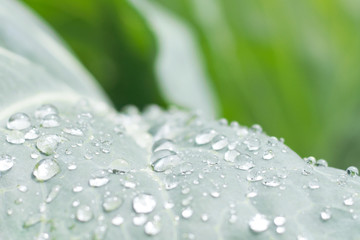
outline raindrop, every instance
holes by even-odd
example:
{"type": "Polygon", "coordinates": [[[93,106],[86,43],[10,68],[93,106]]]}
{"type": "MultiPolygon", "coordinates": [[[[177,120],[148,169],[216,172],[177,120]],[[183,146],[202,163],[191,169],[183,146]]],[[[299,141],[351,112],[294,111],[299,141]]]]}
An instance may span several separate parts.
{"type": "Polygon", "coordinates": [[[247,171],[255,167],[255,165],[252,160],[252,159],[249,155],[245,154],[240,154],[242,155],[237,156],[235,160],[236,164],[236,168],[242,170],[247,171]]]}
{"type": "Polygon", "coordinates": [[[240,155],[240,153],[238,151],[234,150],[230,150],[226,152],[225,152],[224,156],[224,160],[230,162],[234,162],[236,157],[240,155]]]}
{"type": "Polygon", "coordinates": [[[105,198],[102,205],[103,209],[107,212],[110,212],[118,208],[122,205],[122,201],[123,202],[121,198],[116,196],[112,196],[114,197],[109,197],[105,198]]]}
{"type": "Polygon", "coordinates": [[[267,220],[265,216],[260,214],[256,214],[249,222],[249,226],[251,230],[257,233],[263,232],[267,230],[269,226],[270,222],[267,220]]]}
{"type": "Polygon", "coordinates": [[[176,176],[177,175],[171,174],[170,174],[165,177],[165,187],[168,191],[169,190],[176,188],[178,185],[178,180],[176,176]]]}
{"type": "Polygon", "coordinates": [[[135,216],[133,219],[133,224],[136,226],[140,226],[144,224],[147,220],[147,216],[143,214],[142,214],[135,216]]]}
{"type": "Polygon", "coordinates": [[[182,163],[180,166],[180,172],[183,174],[191,174],[193,171],[194,170],[193,167],[192,163],[188,162],[184,162],[186,163],[182,163]]]}
{"type": "Polygon", "coordinates": [[[354,203],[354,201],[352,197],[347,197],[349,198],[344,199],[343,204],[344,202],[344,205],[348,206],[352,206],[354,203]]]}
{"type": "Polygon", "coordinates": [[[0,172],[5,172],[9,170],[13,167],[14,163],[14,159],[16,158],[9,156],[11,155],[4,154],[2,155],[0,155],[0,172]]]}
{"type": "Polygon", "coordinates": [[[308,164],[311,165],[315,165],[316,163],[316,158],[312,156],[309,157],[305,158],[304,157],[304,161],[308,164]]]}
{"type": "Polygon", "coordinates": [[[262,183],[263,185],[271,187],[276,187],[280,185],[280,181],[279,180],[276,176],[272,176],[274,177],[264,179],[262,183]]]}
{"type": "Polygon", "coordinates": [[[175,146],[172,140],[162,138],[154,143],[152,147],[152,151],[155,152],[162,150],[167,150],[174,151],[175,147],[175,146]]]}
{"type": "Polygon", "coordinates": [[[44,135],[46,136],[41,136],[37,141],[36,146],[38,150],[42,153],[46,155],[50,155],[54,153],[56,150],[60,141],[61,140],[59,136],[55,135],[44,135]]]}
{"type": "Polygon", "coordinates": [[[36,118],[41,119],[42,119],[48,115],[54,115],[58,114],[58,111],[56,107],[52,105],[48,104],[44,105],[43,105],[36,109],[35,113],[34,114],[36,118]]]}
{"type": "Polygon", "coordinates": [[[212,149],[216,151],[218,151],[224,148],[228,145],[228,140],[226,136],[222,135],[217,135],[217,136],[213,138],[212,143],[212,149]]]}
{"type": "Polygon", "coordinates": [[[111,223],[115,226],[119,226],[124,222],[124,218],[118,215],[114,217],[111,221],[111,223]]]}
{"type": "Polygon", "coordinates": [[[8,129],[17,130],[22,130],[30,127],[31,125],[30,117],[27,114],[23,113],[18,113],[14,114],[8,119],[7,126],[8,129]]]}
{"type": "Polygon", "coordinates": [[[332,214],[331,213],[330,209],[329,208],[325,208],[321,211],[320,216],[323,221],[326,221],[330,219],[332,214]]]}
{"type": "Polygon", "coordinates": [[[269,160],[273,159],[275,155],[273,151],[271,150],[266,150],[263,154],[263,159],[265,160],[269,160]]]}
{"type": "Polygon", "coordinates": [[[36,164],[33,171],[33,175],[36,179],[38,181],[46,181],[50,179],[60,172],[60,168],[58,164],[55,160],[51,159],[43,159],[36,164]]]}
{"type": "Polygon", "coordinates": [[[220,197],[220,193],[217,191],[213,191],[209,194],[214,198],[216,198],[220,197]]]}
{"type": "Polygon", "coordinates": [[[77,185],[73,187],[72,191],[75,193],[77,193],[83,191],[83,187],[81,185],[77,185]]]}
{"type": "Polygon", "coordinates": [[[278,234],[283,234],[285,231],[286,230],[285,227],[278,227],[277,226],[276,231],[278,234]]]}
{"type": "Polygon", "coordinates": [[[282,216],[278,216],[274,218],[274,224],[277,226],[281,226],[285,224],[286,222],[286,218],[282,216]]]}
{"type": "Polygon", "coordinates": [[[172,209],[174,207],[174,203],[170,202],[165,202],[164,204],[164,208],[167,209],[172,209]]]}
{"type": "Polygon", "coordinates": [[[195,140],[196,144],[201,145],[207,144],[208,143],[212,141],[210,140],[214,140],[213,139],[217,134],[217,132],[215,130],[211,129],[206,129],[202,131],[195,137],[195,140]]]}
{"type": "Polygon", "coordinates": [[[75,136],[83,136],[83,131],[81,129],[77,128],[64,128],[63,131],[68,134],[75,136]]]}
{"type": "Polygon", "coordinates": [[[51,114],[53,115],[48,115],[43,118],[41,122],[41,126],[45,128],[49,128],[58,127],[60,124],[60,117],[56,114],[51,114]]]}
{"type": "Polygon", "coordinates": [[[151,166],[152,166],[154,171],[158,172],[162,172],[167,170],[181,163],[181,159],[180,158],[175,152],[167,150],[159,150],[152,155],[152,162],[151,166]]]}
{"type": "Polygon", "coordinates": [[[90,207],[86,205],[82,205],[80,206],[79,206],[76,212],[76,219],[81,222],[87,222],[91,220],[93,216],[93,214],[90,207]]]}
{"type": "Polygon", "coordinates": [[[359,171],[358,168],[354,167],[355,166],[351,166],[347,168],[346,171],[346,172],[349,176],[354,177],[359,175],[359,171]]]}
{"type": "Polygon", "coordinates": [[[108,178],[104,177],[97,177],[95,178],[90,178],[88,182],[91,187],[101,187],[107,184],[110,180],[108,178]]]}
{"type": "Polygon", "coordinates": [[[45,202],[47,203],[51,203],[58,195],[61,189],[61,186],[60,185],[56,185],[53,187],[52,188],[47,197],[45,202]]]}
{"type": "Polygon", "coordinates": [[[209,216],[207,214],[203,214],[201,215],[201,219],[203,222],[207,222],[209,220],[209,216]]]}
{"type": "Polygon", "coordinates": [[[314,180],[309,182],[308,185],[309,188],[314,190],[315,189],[319,189],[320,187],[318,179],[314,179],[314,180]]]}
{"type": "Polygon", "coordinates": [[[136,213],[148,213],[152,212],[155,208],[156,206],[156,202],[155,198],[151,195],[142,193],[144,194],[140,194],[135,197],[134,197],[132,205],[136,213]]]}
{"type": "Polygon", "coordinates": [[[253,169],[254,170],[250,170],[247,176],[247,180],[251,182],[259,181],[263,179],[263,176],[261,175],[261,171],[260,171],[253,169]]]}
{"type": "Polygon", "coordinates": [[[24,185],[18,185],[17,187],[20,192],[27,192],[28,190],[28,188],[24,185]]]}
{"type": "Polygon", "coordinates": [[[161,230],[159,221],[150,221],[146,223],[144,227],[144,230],[147,235],[152,236],[157,235],[160,231],[161,230]]]}
{"type": "Polygon", "coordinates": [[[67,169],[71,171],[77,169],[77,165],[74,163],[70,163],[67,168],[69,168],[67,169]]]}
{"type": "Polygon", "coordinates": [[[40,135],[38,128],[32,128],[27,132],[25,133],[24,138],[27,140],[32,140],[37,139],[40,135]]]}
{"type": "Polygon", "coordinates": [[[112,172],[114,174],[125,173],[129,171],[130,171],[130,167],[128,162],[122,159],[116,159],[110,163],[108,167],[110,172],[112,172]]]}
{"type": "Polygon", "coordinates": [[[323,159],[319,159],[319,161],[318,159],[315,165],[319,167],[328,167],[328,165],[327,161],[323,159]]]}
{"type": "Polygon", "coordinates": [[[261,146],[260,140],[257,138],[253,138],[249,139],[243,142],[246,144],[249,151],[256,151],[260,149],[260,144],[261,146]]]}
{"type": "Polygon", "coordinates": [[[127,188],[132,189],[136,188],[137,184],[134,182],[129,181],[125,181],[121,183],[123,184],[122,185],[127,188]]]}
{"type": "Polygon", "coordinates": [[[183,210],[181,214],[184,219],[188,219],[189,218],[193,215],[193,211],[191,207],[188,207],[184,209],[183,210]]]}
{"type": "Polygon", "coordinates": [[[21,132],[16,130],[12,130],[14,131],[9,132],[6,137],[6,141],[9,143],[17,145],[19,144],[23,144],[25,141],[24,133],[21,132]]]}

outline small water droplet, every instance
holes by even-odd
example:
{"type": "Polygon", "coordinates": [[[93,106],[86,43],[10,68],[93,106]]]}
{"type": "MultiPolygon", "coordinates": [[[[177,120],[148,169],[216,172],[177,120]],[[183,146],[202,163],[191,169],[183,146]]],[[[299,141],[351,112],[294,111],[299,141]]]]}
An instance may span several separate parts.
{"type": "Polygon", "coordinates": [[[28,188],[24,185],[18,185],[17,187],[19,191],[24,193],[28,191],[28,188]]]}
{"type": "Polygon", "coordinates": [[[130,171],[130,167],[128,162],[125,160],[121,159],[117,159],[113,161],[112,161],[108,167],[110,172],[112,172],[114,174],[125,173],[129,171],[130,171]]]}
{"type": "Polygon", "coordinates": [[[314,190],[315,189],[319,189],[320,187],[318,179],[315,179],[313,180],[308,183],[308,186],[309,188],[314,190]]]}
{"type": "Polygon", "coordinates": [[[136,226],[140,226],[144,224],[147,220],[147,216],[143,214],[142,214],[135,216],[133,219],[133,224],[136,226]]]}
{"type": "Polygon", "coordinates": [[[83,131],[81,129],[77,128],[73,128],[69,127],[70,128],[64,128],[63,131],[68,134],[75,136],[83,136],[83,131]]]}
{"type": "Polygon", "coordinates": [[[224,160],[230,162],[234,162],[236,157],[240,155],[240,153],[238,151],[234,150],[230,150],[226,152],[225,152],[224,156],[224,160]]]}
{"type": "Polygon", "coordinates": [[[264,179],[262,183],[263,183],[263,185],[271,187],[276,187],[280,185],[280,183],[279,179],[275,176],[271,177],[264,179]]]}
{"type": "Polygon", "coordinates": [[[52,188],[47,197],[45,201],[47,203],[51,203],[58,195],[61,189],[61,186],[60,185],[56,185],[53,187],[52,188]]]}
{"type": "Polygon", "coordinates": [[[188,162],[184,162],[186,163],[182,163],[180,166],[180,172],[183,174],[187,174],[187,175],[192,173],[194,169],[193,170],[193,166],[192,163],[188,162]]]}
{"type": "Polygon", "coordinates": [[[25,221],[23,225],[24,228],[28,228],[35,225],[41,221],[41,215],[39,214],[31,214],[25,221]]]}
{"type": "Polygon", "coordinates": [[[253,169],[254,170],[250,170],[247,176],[247,180],[251,182],[259,181],[263,179],[263,176],[261,175],[261,171],[253,169]]]}
{"type": "Polygon", "coordinates": [[[6,136],[6,141],[11,144],[20,145],[18,144],[23,144],[25,141],[24,133],[21,132],[16,130],[13,130],[9,132],[6,136]]]}
{"type": "Polygon", "coordinates": [[[34,114],[36,118],[41,119],[42,119],[48,115],[54,115],[58,114],[58,111],[56,107],[52,105],[48,104],[44,105],[43,105],[36,109],[35,113],[34,114]]]}
{"type": "Polygon", "coordinates": [[[267,220],[265,216],[260,214],[256,214],[249,222],[249,226],[251,230],[257,233],[263,232],[267,230],[269,226],[270,222],[267,220]]]}
{"type": "Polygon", "coordinates": [[[158,172],[162,172],[167,170],[181,163],[181,159],[180,158],[175,152],[167,150],[159,150],[152,155],[152,162],[151,166],[152,166],[154,171],[158,172]]]}
{"type": "Polygon", "coordinates": [[[79,206],[76,212],[76,219],[81,222],[86,222],[90,221],[93,217],[93,215],[92,211],[90,207],[86,205],[83,205],[79,206]]]}
{"type": "Polygon", "coordinates": [[[286,218],[282,216],[278,216],[274,218],[274,224],[277,226],[281,226],[285,224],[286,222],[286,218]]]}
{"type": "Polygon", "coordinates": [[[119,226],[124,222],[124,218],[118,215],[114,217],[111,221],[111,223],[115,226],[119,226]]]}
{"type": "Polygon", "coordinates": [[[304,158],[304,160],[305,162],[310,165],[315,165],[316,163],[316,158],[312,156],[308,156],[310,157],[304,158]]]}
{"type": "Polygon", "coordinates": [[[255,165],[250,156],[246,154],[242,154],[238,156],[237,156],[235,160],[236,164],[236,168],[242,170],[247,171],[255,167],[255,165]]]}
{"type": "Polygon", "coordinates": [[[37,139],[40,135],[39,129],[34,127],[35,128],[32,128],[28,131],[25,133],[24,138],[27,140],[32,140],[37,139]]]}
{"type": "Polygon", "coordinates": [[[172,209],[174,207],[174,203],[170,202],[165,202],[164,204],[164,208],[167,209],[172,209]]]}
{"type": "Polygon", "coordinates": [[[344,202],[344,205],[348,206],[352,206],[354,203],[354,201],[352,197],[347,197],[349,198],[344,199],[343,204],[344,202]]]}
{"type": "Polygon", "coordinates": [[[103,177],[97,177],[95,178],[90,178],[88,182],[91,187],[101,187],[107,184],[110,180],[109,178],[103,177]]]}
{"type": "Polygon", "coordinates": [[[71,170],[76,170],[77,169],[77,165],[74,163],[70,163],[67,168],[69,169],[67,170],[73,171],[71,170]]]}
{"type": "Polygon", "coordinates": [[[175,147],[174,142],[171,140],[162,138],[155,142],[154,143],[152,147],[152,151],[154,152],[162,150],[167,150],[174,151],[175,147]]]}
{"type": "Polygon", "coordinates": [[[38,181],[46,181],[50,179],[60,172],[60,167],[56,161],[52,159],[43,159],[36,164],[33,171],[33,175],[36,179],[38,181]]]}
{"type": "Polygon", "coordinates": [[[52,115],[47,115],[43,118],[41,122],[41,126],[45,128],[51,128],[60,126],[61,119],[60,118],[57,114],[50,114],[52,115]]]}
{"type": "Polygon", "coordinates": [[[228,145],[228,140],[226,136],[222,135],[217,135],[217,136],[213,138],[212,143],[212,149],[216,151],[218,151],[224,148],[228,145]]]}
{"type": "Polygon", "coordinates": [[[211,142],[211,141],[217,134],[217,132],[215,130],[211,129],[204,129],[206,130],[202,130],[195,138],[195,140],[196,144],[201,145],[207,144],[207,143],[211,142]]]}
{"type": "Polygon", "coordinates": [[[178,185],[178,181],[177,176],[173,174],[170,174],[165,177],[165,187],[168,191],[169,190],[176,188],[178,185]]]}
{"type": "Polygon", "coordinates": [[[72,191],[75,193],[77,193],[83,191],[83,187],[81,185],[77,185],[73,187],[72,191]]]}
{"type": "Polygon", "coordinates": [[[30,118],[27,114],[23,113],[15,113],[9,118],[7,124],[7,128],[13,130],[22,130],[30,127],[31,126],[31,122],[30,118]]]}
{"type": "Polygon", "coordinates": [[[325,208],[321,211],[320,216],[323,221],[326,221],[330,219],[332,214],[331,213],[330,209],[329,208],[325,208]]]}
{"type": "Polygon", "coordinates": [[[351,166],[347,168],[346,171],[346,172],[349,176],[354,177],[359,175],[359,171],[358,168],[354,167],[355,166],[351,166]]]}
{"type": "Polygon", "coordinates": [[[50,155],[54,153],[55,152],[57,148],[59,143],[60,143],[61,139],[59,136],[55,135],[44,135],[46,136],[41,136],[37,141],[36,146],[38,150],[42,153],[46,155],[50,155]]]}
{"type": "Polygon", "coordinates": [[[184,209],[183,210],[181,214],[184,219],[188,219],[189,218],[193,215],[193,211],[191,207],[188,207],[184,209]]]}
{"type": "Polygon", "coordinates": [[[207,222],[209,220],[209,216],[207,214],[203,214],[201,215],[201,219],[203,222],[207,222]]]}
{"type": "Polygon", "coordinates": [[[213,191],[209,194],[214,198],[216,198],[220,197],[220,193],[217,191],[213,191]]]}
{"type": "Polygon", "coordinates": [[[251,138],[244,141],[245,145],[246,144],[249,151],[256,151],[260,149],[261,142],[260,141],[258,138],[251,138]]]}
{"type": "Polygon", "coordinates": [[[263,154],[263,159],[265,160],[269,160],[273,159],[275,155],[273,151],[271,150],[266,150],[263,154]]]}
{"type": "Polygon", "coordinates": [[[328,167],[328,165],[327,161],[323,159],[319,159],[319,161],[318,159],[315,165],[319,167],[328,167]]]}
{"type": "Polygon", "coordinates": [[[108,197],[104,199],[102,206],[103,208],[106,212],[110,212],[118,208],[122,205],[123,201],[122,198],[121,198],[117,196],[111,196],[113,197],[108,197]]]}
{"type": "Polygon", "coordinates": [[[144,230],[147,235],[152,236],[157,235],[160,231],[161,229],[159,221],[150,221],[146,223],[144,227],[144,230]]]}
{"type": "Polygon", "coordinates": [[[277,226],[276,231],[278,234],[283,234],[285,231],[286,230],[285,227],[278,227],[277,226]]]}
{"type": "Polygon", "coordinates": [[[148,213],[152,212],[155,208],[156,206],[156,202],[155,198],[151,195],[142,193],[144,194],[140,194],[135,197],[134,197],[132,205],[136,213],[148,213]]]}
{"type": "Polygon", "coordinates": [[[14,166],[14,162],[15,158],[9,155],[5,154],[1,155],[0,156],[0,172],[5,172],[9,170],[14,166]]]}

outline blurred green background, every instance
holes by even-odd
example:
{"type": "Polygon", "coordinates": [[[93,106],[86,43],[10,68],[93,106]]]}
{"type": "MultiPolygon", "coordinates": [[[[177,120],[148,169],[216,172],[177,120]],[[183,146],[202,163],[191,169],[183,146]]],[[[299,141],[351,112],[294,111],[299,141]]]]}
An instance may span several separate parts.
{"type": "MultiPolygon", "coordinates": [[[[221,117],[239,121],[243,125],[260,124],[268,134],[285,138],[287,144],[303,157],[311,155],[326,159],[331,166],[342,168],[352,165],[359,167],[360,145],[360,36],[360,2],[356,0],[277,0],[273,1],[263,0],[244,1],[236,0],[153,0],[190,26],[199,45],[205,68],[217,96],[222,110],[221,117]]],[[[161,93],[155,76],[154,63],[158,47],[155,37],[144,18],[125,0],[65,0],[61,1],[41,0],[23,0],[52,26],[71,48],[79,59],[98,80],[118,108],[130,103],[142,107],[150,103],[157,103],[165,107],[168,103],[161,93]]]]}

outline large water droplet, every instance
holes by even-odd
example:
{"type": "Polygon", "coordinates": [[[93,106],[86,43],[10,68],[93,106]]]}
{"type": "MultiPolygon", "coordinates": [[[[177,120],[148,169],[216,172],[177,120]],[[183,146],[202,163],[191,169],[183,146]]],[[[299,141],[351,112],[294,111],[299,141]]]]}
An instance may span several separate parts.
{"type": "Polygon", "coordinates": [[[270,222],[267,220],[265,216],[260,214],[256,214],[249,222],[249,226],[251,230],[257,233],[263,232],[267,230],[269,226],[270,222]]]}
{"type": "Polygon", "coordinates": [[[17,113],[15,114],[14,114],[8,119],[7,126],[8,129],[17,130],[22,130],[27,128],[31,126],[31,122],[30,118],[27,114],[23,113],[17,113]]]}
{"type": "Polygon", "coordinates": [[[154,152],[162,150],[167,150],[174,151],[175,147],[175,146],[172,140],[166,139],[162,138],[164,139],[161,139],[155,142],[152,147],[152,151],[154,152]]]}
{"type": "Polygon", "coordinates": [[[58,114],[58,111],[56,107],[52,105],[48,104],[44,105],[43,105],[36,109],[35,113],[34,114],[36,118],[41,119],[42,119],[48,115],[51,115],[58,114]]]}
{"type": "Polygon", "coordinates": [[[347,168],[346,171],[346,172],[349,176],[354,177],[358,175],[359,175],[359,171],[358,168],[354,167],[355,166],[351,166],[347,168]]]}
{"type": "Polygon", "coordinates": [[[211,129],[206,129],[202,131],[195,137],[195,140],[196,144],[201,145],[207,144],[207,143],[211,142],[211,141],[217,134],[217,132],[215,130],[211,129]]]}
{"type": "Polygon", "coordinates": [[[105,198],[102,205],[104,210],[107,212],[110,212],[120,207],[122,203],[123,202],[121,198],[116,196],[111,196],[113,197],[109,197],[105,198]]]}
{"type": "Polygon", "coordinates": [[[17,145],[19,144],[23,144],[25,141],[24,133],[21,132],[16,130],[13,130],[7,134],[6,137],[6,141],[9,143],[17,145]]]}
{"type": "Polygon", "coordinates": [[[148,194],[140,194],[133,198],[133,209],[134,209],[136,213],[149,213],[153,211],[155,209],[156,205],[156,201],[154,197],[152,195],[148,194]]]}
{"type": "Polygon", "coordinates": [[[47,135],[40,137],[37,141],[36,146],[40,152],[46,155],[50,155],[54,153],[56,150],[61,139],[59,136],[55,135],[47,135]]]}
{"type": "Polygon", "coordinates": [[[154,171],[160,172],[165,171],[181,163],[181,159],[180,158],[175,152],[167,150],[159,150],[152,155],[152,162],[151,166],[152,166],[154,171]]]}
{"type": "Polygon", "coordinates": [[[86,205],[83,205],[79,206],[76,212],[76,219],[81,222],[87,222],[91,220],[93,216],[93,215],[92,211],[90,207],[86,205]]]}
{"type": "Polygon", "coordinates": [[[56,161],[52,159],[43,159],[36,164],[33,171],[33,174],[37,181],[46,181],[50,179],[60,172],[60,167],[56,161]]]}
{"type": "Polygon", "coordinates": [[[16,158],[9,156],[11,155],[4,154],[2,155],[0,155],[0,172],[5,172],[9,170],[13,167],[14,163],[14,159],[16,158]]]}
{"type": "Polygon", "coordinates": [[[224,148],[228,145],[228,140],[226,136],[222,135],[217,135],[217,136],[213,138],[212,143],[212,149],[216,151],[218,151],[224,148]]]}

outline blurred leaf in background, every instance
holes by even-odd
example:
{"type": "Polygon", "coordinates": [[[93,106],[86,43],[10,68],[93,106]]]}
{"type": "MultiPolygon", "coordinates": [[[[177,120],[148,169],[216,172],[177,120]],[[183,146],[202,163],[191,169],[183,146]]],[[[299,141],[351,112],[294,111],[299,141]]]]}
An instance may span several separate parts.
{"type": "MultiPolygon", "coordinates": [[[[345,168],[350,165],[360,166],[358,159],[360,155],[360,96],[360,70],[358,66],[360,61],[360,2],[355,0],[303,1],[272,1],[262,0],[248,1],[226,0],[158,0],[149,2],[160,4],[173,14],[180,18],[191,27],[200,47],[205,66],[220,102],[224,117],[235,120],[245,125],[260,123],[268,134],[286,138],[287,144],[303,157],[310,155],[320,158],[326,158],[331,166],[345,168]]],[[[142,17],[125,0],[101,1],[73,1],[23,0],[47,20],[74,50],[80,59],[102,84],[118,107],[130,103],[142,106],[149,102],[164,104],[154,77],[154,61],[156,53],[156,43],[148,25],[142,17]]]]}

